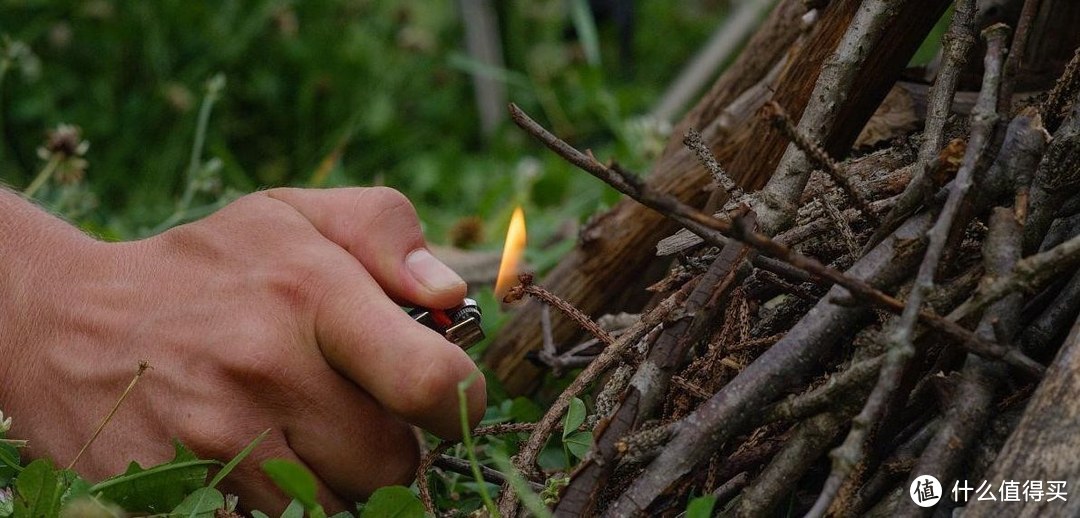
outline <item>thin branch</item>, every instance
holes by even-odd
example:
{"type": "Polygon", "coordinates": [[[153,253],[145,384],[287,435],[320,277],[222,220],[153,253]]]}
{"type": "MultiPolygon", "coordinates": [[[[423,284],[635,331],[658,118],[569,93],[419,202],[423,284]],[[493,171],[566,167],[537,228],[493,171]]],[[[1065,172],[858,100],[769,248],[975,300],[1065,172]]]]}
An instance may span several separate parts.
{"type": "Polygon", "coordinates": [[[1053,138],[1046,148],[1032,181],[1029,194],[1030,209],[1025,221],[1024,236],[1024,252],[1029,253],[1037,250],[1063,203],[1076,192],[1076,188],[1080,185],[1080,170],[1075,165],[1080,162],[1080,90],[1077,90],[1071,111],[1054,134],[1053,138]]]}
{"type": "MultiPolygon", "coordinates": [[[[812,141],[824,141],[835,125],[838,117],[847,100],[855,95],[852,91],[863,65],[872,58],[872,52],[907,3],[907,0],[870,0],[861,3],[835,50],[824,62],[809,97],[810,101],[803,110],[797,128],[812,141]]],[[[786,226],[796,213],[796,204],[804,190],[811,172],[809,158],[793,145],[789,145],[765,187],[757,193],[754,209],[766,234],[773,235],[786,226]]]]}
{"type": "MultiPolygon", "coordinates": [[[[960,75],[967,62],[967,58],[976,41],[977,34],[975,24],[976,0],[957,0],[954,4],[954,11],[950,25],[942,40],[942,49],[943,55],[941,67],[928,95],[926,121],[922,136],[923,140],[919,153],[918,164],[923,165],[931,163],[944,145],[944,127],[950,113],[960,75]]],[[[917,175],[923,168],[918,166],[915,170],[917,175]]]]}
{"type": "Polygon", "coordinates": [[[786,440],[783,448],[773,458],[754,481],[745,489],[734,513],[737,516],[767,516],[775,514],[776,506],[782,501],[783,497],[792,492],[792,482],[799,479],[821,456],[834,441],[843,428],[843,424],[854,412],[853,406],[849,402],[835,411],[819,414],[801,422],[796,426],[793,434],[786,440]]]}
{"type": "Polygon", "coordinates": [[[430,451],[423,457],[418,465],[415,477],[419,497],[428,513],[438,517],[438,513],[431,495],[431,490],[428,481],[428,473],[436,460],[451,447],[458,442],[454,441],[441,441],[437,446],[430,451]]]}
{"type": "Polygon", "coordinates": [[[923,424],[897,447],[889,458],[882,462],[874,473],[868,477],[866,482],[852,499],[851,506],[844,511],[850,516],[865,516],[873,501],[877,499],[897,481],[900,477],[909,472],[916,461],[917,456],[940,427],[941,418],[934,418],[923,424]]]}
{"type": "MultiPolygon", "coordinates": [[[[715,258],[688,297],[676,320],[665,322],[662,333],[630,381],[630,390],[625,393],[617,409],[596,434],[590,456],[593,462],[578,469],[555,509],[557,513],[571,515],[586,514],[597,493],[597,488],[615,467],[614,459],[621,454],[618,442],[633,432],[634,426],[649,417],[662,402],[672,375],[682,363],[691,345],[699,340],[710,324],[715,323],[717,311],[723,307],[723,301],[736,282],[739,270],[749,252],[748,247],[739,242],[729,241],[715,258]]],[[[753,220],[752,212],[748,217],[753,220]]]]}
{"type": "MultiPolygon", "coordinates": [[[[434,458],[434,466],[444,470],[465,475],[471,476],[471,464],[466,460],[442,454],[434,458]]],[[[506,476],[502,473],[494,469],[481,465],[480,468],[481,474],[484,480],[492,484],[501,485],[507,482],[506,476]]],[[[544,485],[530,481],[526,481],[536,493],[544,490],[544,485]]]]}
{"type": "Polygon", "coordinates": [[[687,295],[687,290],[683,289],[668,297],[629,328],[582,371],[560,395],[536,425],[528,440],[515,459],[515,465],[525,474],[530,477],[535,477],[536,472],[535,465],[536,459],[551,433],[558,427],[560,419],[573,399],[579,395],[599,376],[615,365],[621,356],[650,330],[665,319],[669,313],[681,304],[687,295]]]}
{"type": "Polygon", "coordinates": [[[519,275],[519,285],[511,288],[502,301],[508,303],[516,302],[527,294],[548,305],[556,308],[605,345],[611,345],[614,341],[611,335],[594,321],[571,304],[542,287],[533,284],[533,275],[529,273],[523,273],[519,275]]]}
{"type": "Polygon", "coordinates": [[[541,309],[542,352],[549,354],[553,357],[558,353],[554,342],[551,325],[551,314],[550,305],[544,304],[541,309]]]}
{"type": "Polygon", "coordinates": [[[984,280],[976,294],[951,312],[947,318],[954,321],[962,320],[977,314],[990,305],[1013,292],[1031,292],[1040,287],[1044,286],[1051,280],[1080,263],[1080,235],[1070,239],[1047,251],[1021,259],[1008,275],[1000,276],[984,280]]]}
{"type": "Polygon", "coordinates": [[[1045,357],[1057,344],[1053,340],[1065,334],[1080,309],[1080,271],[1073,273],[1069,281],[1046,307],[1046,309],[1025,328],[1019,339],[1020,346],[1026,353],[1040,357],[1045,357]]]}
{"type": "Polygon", "coordinates": [[[728,174],[719,163],[715,156],[705,143],[702,136],[696,129],[688,129],[683,142],[696,156],[712,177],[717,186],[725,191],[731,200],[738,200],[746,195],[743,191],[728,174]]]}
{"type": "Polygon", "coordinates": [[[531,432],[537,427],[536,423],[500,423],[496,424],[478,427],[470,433],[475,437],[479,437],[493,435],[497,435],[513,433],[526,433],[531,432]]]}
{"type": "MultiPolygon", "coordinates": [[[[1035,108],[1029,107],[1020,111],[1008,125],[1002,145],[994,162],[980,180],[982,187],[979,192],[979,197],[989,202],[998,193],[1014,192],[1014,208],[1017,219],[1022,223],[1026,223],[1030,205],[1030,188],[1032,179],[1051,137],[1046,131],[1041,117],[1035,108]]],[[[989,204],[977,202],[978,205],[989,204]]]]}
{"type": "MultiPolygon", "coordinates": [[[[516,124],[572,163],[583,165],[582,169],[646,206],[678,222],[714,246],[725,246],[727,237],[749,244],[764,253],[809,273],[817,279],[842,286],[858,298],[895,313],[901,313],[905,306],[903,302],[878,290],[864,281],[824,265],[815,259],[803,255],[757,231],[736,215],[730,219],[718,219],[697,210],[668,195],[656,192],[616,166],[608,167],[570,146],[537,123],[515,105],[510,104],[511,117],[516,124]]],[[[978,338],[969,330],[928,310],[922,310],[918,316],[923,323],[953,339],[963,348],[989,358],[1002,358],[1011,365],[1031,375],[1038,376],[1044,370],[1042,366],[1016,351],[978,338]]]]}
{"type": "Polygon", "coordinates": [[[853,232],[847,220],[843,215],[838,207],[834,204],[825,196],[821,195],[818,199],[825,210],[826,214],[833,222],[840,235],[843,239],[847,249],[851,262],[858,258],[860,248],[853,232]]]}
{"type": "MultiPolygon", "coordinates": [[[[443,454],[459,442],[445,440],[440,442],[423,457],[418,465],[415,477],[420,500],[431,515],[438,515],[431,493],[427,475],[433,465],[439,465],[445,469],[467,475],[472,476],[471,465],[469,461],[448,457],[443,454]]],[[[537,426],[533,423],[500,423],[492,425],[482,426],[472,431],[471,435],[475,437],[513,433],[523,433],[532,431],[537,426]]],[[[501,473],[481,465],[480,470],[484,479],[492,483],[501,484],[505,481],[505,476],[501,473]],[[491,479],[496,475],[501,478],[497,480],[491,479]]]]}
{"type": "Polygon", "coordinates": [[[711,494],[716,497],[717,509],[723,509],[722,505],[728,501],[741,491],[746,486],[750,483],[751,478],[748,472],[742,472],[716,488],[711,494]]]}

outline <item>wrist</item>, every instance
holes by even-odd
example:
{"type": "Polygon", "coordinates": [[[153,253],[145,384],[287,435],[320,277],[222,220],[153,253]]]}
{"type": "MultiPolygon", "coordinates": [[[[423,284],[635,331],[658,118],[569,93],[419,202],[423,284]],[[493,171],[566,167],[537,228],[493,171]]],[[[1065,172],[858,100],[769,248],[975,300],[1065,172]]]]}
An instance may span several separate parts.
{"type": "Polygon", "coordinates": [[[87,236],[74,227],[39,208],[19,195],[0,188],[0,286],[0,359],[0,379],[10,380],[14,374],[6,371],[27,366],[28,349],[41,346],[31,336],[50,325],[50,306],[68,299],[69,279],[91,255],[92,251],[102,244],[87,236]],[[51,304],[41,304],[46,299],[52,299],[51,304]]]}

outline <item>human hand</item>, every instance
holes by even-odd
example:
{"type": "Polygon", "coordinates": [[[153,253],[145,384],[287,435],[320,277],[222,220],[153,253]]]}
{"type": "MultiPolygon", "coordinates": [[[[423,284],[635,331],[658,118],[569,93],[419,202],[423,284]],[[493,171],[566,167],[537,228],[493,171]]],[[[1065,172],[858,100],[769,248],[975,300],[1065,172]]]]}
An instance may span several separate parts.
{"type": "Polygon", "coordinates": [[[343,509],[382,485],[409,482],[418,460],[417,442],[407,422],[449,439],[461,435],[456,384],[476,374],[467,394],[470,424],[478,423],[485,407],[485,384],[464,351],[411,319],[396,303],[443,308],[459,303],[465,294],[464,282],[427,252],[414,210],[402,194],[384,187],[322,190],[276,189],[245,196],[205,219],[135,243],[102,243],[75,232],[50,232],[62,236],[38,240],[33,263],[7,286],[13,306],[0,315],[0,329],[10,330],[0,343],[10,361],[0,393],[0,407],[15,420],[10,436],[29,439],[28,454],[69,463],[127,384],[141,359],[152,366],[75,469],[93,479],[118,474],[131,459],[149,466],[171,458],[173,436],[204,457],[228,460],[263,430],[272,429],[266,440],[223,482],[224,490],[238,494],[243,507],[280,511],[288,501],[257,468],[265,458],[285,458],[309,467],[320,483],[320,497],[327,509],[343,509]]]}

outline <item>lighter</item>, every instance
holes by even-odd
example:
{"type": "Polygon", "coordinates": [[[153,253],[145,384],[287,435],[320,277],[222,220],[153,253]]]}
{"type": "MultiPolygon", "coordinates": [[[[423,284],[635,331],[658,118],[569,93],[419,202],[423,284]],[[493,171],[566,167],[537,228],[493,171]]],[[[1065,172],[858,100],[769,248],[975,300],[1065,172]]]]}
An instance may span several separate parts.
{"type": "Polygon", "coordinates": [[[467,349],[480,341],[485,337],[481,324],[482,313],[479,306],[475,300],[466,297],[462,303],[452,308],[442,310],[419,307],[408,312],[416,321],[442,334],[449,341],[456,344],[463,349],[467,349]]]}

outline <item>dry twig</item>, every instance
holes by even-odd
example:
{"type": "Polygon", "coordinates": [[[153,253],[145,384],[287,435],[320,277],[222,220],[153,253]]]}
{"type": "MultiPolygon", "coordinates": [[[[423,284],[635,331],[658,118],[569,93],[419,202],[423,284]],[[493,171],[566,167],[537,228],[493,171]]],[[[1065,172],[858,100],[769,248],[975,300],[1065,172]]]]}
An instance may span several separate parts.
{"type": "Polygon", "coordinates": [[[697,130],[689,128],[683,141],[689,149],[695,153],[701,163],[709,172],[717,186],[725,191],[731,200],[740,200],[745,194],[743,191],[727,173],[722,167],[714,155],[705,143],[702,136],[697,130]]]}
{"type": "Polygon", "coordinates": [[[141,360],[138,364],[138,368],[136,373],[114,405],[102,420],[88,441],[81,447],[79,451],[69,464],[66,469],[71,470],[75,465],[84,453],[93,443],[98,437],[104,428],[112,419],[123,402],[133,389],[146,370],[150,367],[149,362],[145,360],[141,360]]]}
{"type": "Polygon", "coordinates": [[[826,174],[836,183],[855,206],[872,225],[877,225],[877,216],[865,198],[853,185],[847,174],[836,160],[831,157],[824,149],[796,127],[787,113],[776,101],[769,101],[763,107],[761,113],[794,144],[813,161],[822,167],[826,174]]]}

